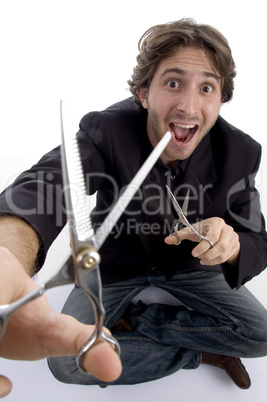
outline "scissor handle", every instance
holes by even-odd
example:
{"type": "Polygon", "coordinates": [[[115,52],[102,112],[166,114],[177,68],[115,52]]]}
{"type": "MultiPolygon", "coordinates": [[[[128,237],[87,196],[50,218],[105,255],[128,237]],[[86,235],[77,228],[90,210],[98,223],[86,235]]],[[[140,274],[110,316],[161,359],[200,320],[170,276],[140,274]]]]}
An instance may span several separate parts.
{"type": "Polygon", "coordinates": [[[77,366],[82,373],[90,374],[84,367],[84,360],[86,352],[97,343],[103,342],[107,342],[115,346],[115,351],[120,355],[120,347],[117,340],[103,331],[103,326],[105,314],[105,311],[102,300],[102,289],[101,278],[99,268],[100,257],[98,252],[91,246],[80,251],[76,256],[76,279],[78,284],[88,296],[93,306],[95,319],[95,330],[91,336],[81,348],[76,357],[77,366]]]}
{"type": "MultiPolygon", "coordinates": [[[[214,246],[214,243],[207,237],[200,234],[189,222],[183,213],[180,213],[179,216],[179,222],[185,226],[190,228],[199,238],[200,240],[198,241],[205,240],[210,244],[211,248],[214,246]]],[[[177,226],[176,224],[175,231],[175,235],[176,233],[178,224],[177,226]]]]}
{"type": "Polygon", "coordinates": [[[100,332],[97,327],[94,332],[87,342],[84,344],[78,353],[76,357],[76,362],[79,369],[79,370],[85,374],[91,374],[84,367],[84,360],[86,352],[90,349],[97,343],[103,342],[105,341],[115,346],[115,350],[119,356],[121,351],[118,341],[115,338],[110,335],[106,334],[101,328],[100,332]]]}
{"type": "Polygon", "coordinates": [[[202,235],[198,233],[198,235],[200,239],[200,241],[203,240],[205,240],[210,244],[211,248],[215,245],[214,244],[209,238],[202,235]]]}

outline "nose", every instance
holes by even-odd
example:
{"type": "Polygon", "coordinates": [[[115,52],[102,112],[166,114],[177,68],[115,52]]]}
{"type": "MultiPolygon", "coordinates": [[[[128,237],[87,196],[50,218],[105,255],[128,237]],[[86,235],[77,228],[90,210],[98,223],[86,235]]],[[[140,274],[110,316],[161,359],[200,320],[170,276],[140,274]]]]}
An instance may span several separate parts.
{"type": "Polygon", "coordinates": [[[198,95],[194,90],[190,89],[187,90],[180,94],[179,99],[177,102],[177,110],[185,115],[189,117],[192,116],[196,115],[198,113],[199,103],[198,95]]]}

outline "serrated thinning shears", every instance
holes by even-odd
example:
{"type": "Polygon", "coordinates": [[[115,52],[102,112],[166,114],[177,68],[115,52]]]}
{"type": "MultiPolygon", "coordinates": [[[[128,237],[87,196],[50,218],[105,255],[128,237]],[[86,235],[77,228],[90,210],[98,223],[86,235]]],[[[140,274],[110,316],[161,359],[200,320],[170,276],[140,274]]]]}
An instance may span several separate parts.
{"type": "Polygon", "coordinates": [[[95,329],[92,335],[80,350],[77,356],[77,365],[82,372],[86,373],[83,363],[85,353],[97,342],[106,341],[114,345],[116,352],[120,354],[120,347],[117,340],[103,331],[103,325],[105,312],[102,300],[102,287],[99,268],[100,260],[100,255],[98,251],[124,211],[138,189],[170,140],[171,134],[167,132],[152,152],[119,199],[98,230],[94,233],[91,223],[90,214],[86,212],[86,190],[84,177],[77,140],[73,135],[73,124],[70,114],[70,110],[66,111],[61,100],[60,112],[61,116],[62,145],[61,149],[62,169],[66,209],[70,233],[72,254],[57,274],[45,283],[24,297],[8,305],[0,306],[0,340],[4,333],[9,317],[18,309],[30,301],[42,295],[47,289],[58,286],[73,283],[83,289],[90,299],[93,305],[95,317],[95,329]]]}

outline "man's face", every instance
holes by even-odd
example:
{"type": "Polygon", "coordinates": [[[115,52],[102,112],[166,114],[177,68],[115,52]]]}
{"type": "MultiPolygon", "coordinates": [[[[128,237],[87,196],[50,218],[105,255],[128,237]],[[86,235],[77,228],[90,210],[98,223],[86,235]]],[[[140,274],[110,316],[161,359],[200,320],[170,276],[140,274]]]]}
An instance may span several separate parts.
{"type": "Polygon", "coordinates": [[[152,79],[149,89],[145,88],[141,88],[138,92],[139,97],[143,105],[148,111],[147,129],[149,138],[154,148],[168,129],[173,134],[170,142],[161,156],[164,163],[171,167],[175,167],[180,161],[189,157],[194,151],[198,145],[214,124],[218,117],[222,101],[221,84],[220,78],[215,71],[211,67],[205,53],[202,49],[195,47],[181,47],[170,57],[162,60],[155,74],[152,79]]]}

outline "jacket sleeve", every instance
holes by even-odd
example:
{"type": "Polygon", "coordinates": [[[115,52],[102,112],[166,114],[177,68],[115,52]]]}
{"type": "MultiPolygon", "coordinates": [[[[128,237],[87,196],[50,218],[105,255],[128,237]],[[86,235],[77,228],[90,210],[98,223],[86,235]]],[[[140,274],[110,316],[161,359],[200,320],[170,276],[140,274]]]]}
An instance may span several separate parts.
{"type": "Polygon", "coordinates": [[[233,226],[234,230],[238,233],[241,247],[238,267],[236,268],[226,263],[221,266],[226,280],[232,288],[238,288],[262,272],[265,268],[267,264],[267,235],[265,229],[265,223],[264,218],[261,212],[260,197],[255,185],[255,177],[260,164],[261,154],[261,148],[258,154],[253,172],[247,179],[243,179],[237,183],[231,190],[228,195],[228,211],[225,220],[229,225],[233,226]]]}

